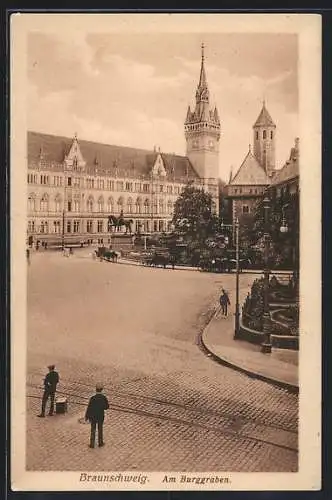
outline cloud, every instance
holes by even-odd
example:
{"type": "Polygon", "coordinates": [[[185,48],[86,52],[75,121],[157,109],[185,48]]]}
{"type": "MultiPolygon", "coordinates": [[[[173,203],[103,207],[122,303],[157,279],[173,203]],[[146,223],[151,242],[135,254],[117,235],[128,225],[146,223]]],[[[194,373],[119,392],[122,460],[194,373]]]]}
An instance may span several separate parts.
{"type": "MultiPolygon", "coordinates": [[[[158,52],[155,46],[150,51],[146,40],[133,38],[131,43],[120,44],[115,37],[94,37],[74,29],[63,33],[31,34],[29,38],[28,63],[29,92],[28,121],[30,129],[50,133],[73,136],[76,131],[81,138],[108,143],[151,149],[157,144],[164,151],[185,154],[184,121],[188,104],[194,105],[195,90],[198,82],[200,65],[199,56],[192,57],[188,48],[191,44],[183,37],[183,43],[178,45],[172,40],[173,48],[169,49],[165,39],[161,45],[164,50],[158,52]],[[174,55],[175,45],[178,53],[184,52],[183,56],[174,55]]],[[[259,114],[264,96],[271,115],[277,125],[277,157],[280,167],[288,156],[294,137],[298,135],[297,122],[297,73],[289,54],[286,61],[275,52],[272,59],[277,63],[272,65],[270,54],[265,54],[265,50],[271,50],[273,43],[267,43],[266,48],[257,42],[255,46],[256,53],[245,50],[234,53],[235,40],[231,50],[215,43],[215,52],[206,61],[207,76],[212,104],[217,104],[222,125],[222,136],[220,142],[220,174],[224,179],[228,179],[229,166],[233,164],[235,170],[239,167],[248,149],[248,143],[252,141],[252,125],[259,114]],[[234,59],[243,66],[239,69],[234,63],[234,59]],[[255,53],[265,56],[256,60],[255,53]]],[[[287,43],[280,52],[286,54],[287,43]]]]}

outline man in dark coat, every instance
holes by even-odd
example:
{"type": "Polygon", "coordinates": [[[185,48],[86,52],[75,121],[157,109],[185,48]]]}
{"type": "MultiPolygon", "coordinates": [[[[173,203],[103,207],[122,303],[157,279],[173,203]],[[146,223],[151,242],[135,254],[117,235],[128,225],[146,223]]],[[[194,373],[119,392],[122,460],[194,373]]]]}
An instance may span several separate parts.
{"type": "Polygon", "coordinates": [[[51,403],[49,412],[49,416],[52,416],[54,412],[54,405],[55,399],[56,387],[59,381],[59,376],[55,369],[55,365],[48,366],[49,372],[46,376],[44,380],[44,392],[42,400],[42,405],[41,414],[38,415],[38,417],[45,417],[45,411],[47,402],[50,397],[51,403]]]}
{"type": "Polygon", "coordinates": [[[88,406],[86,411],[85,418],[86,421],[90,421],[91,425],[90,442],[89,448],[94,448],[95,443],[96,427],[98,427],[98,443],[99,447],[104,446],[103,435],[104,410],[109,409],[109,404],[108,400],[105,395],[101,393],[103,389],[102,385],[98,384],[96,387],[96,394],[90,398],[88,406]]]}
{"type": "Polygon", "coordinates": [[[229,297],[227,293],[224,289],[222,289],[222,293],[220,297],[220,303],[222,310],[222,314],[225,316],[227,316],[228,312],[228,305],[230,305],[230,301],[229,297]]]}

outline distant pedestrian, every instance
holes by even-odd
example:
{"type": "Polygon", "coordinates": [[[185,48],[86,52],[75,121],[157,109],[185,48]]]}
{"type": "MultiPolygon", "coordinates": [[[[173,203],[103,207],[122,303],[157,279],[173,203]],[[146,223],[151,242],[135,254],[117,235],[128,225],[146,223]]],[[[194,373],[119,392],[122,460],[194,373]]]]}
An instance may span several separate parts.
{"type": "Polygon", "coordinates": [[[91,426],[90,437],[90,443],[89,447],[94,449],[95,443],[96,428],[98,427],[98,443],[99,447],[104,446],[103,435],[104,410],[109,409],[109,404],[108,400],[105,395],[102,394],[103,386],[99,384],[96,387],[96,394],[90,398],[88,406],[86,412],[85,416],[85,420],[90,422],[91,426]]]}
{"type": "Polygon", "coordinates": [[[223,316],[225,316],[226,317],[228,313],[228,305],[230,305],[230,301],[229,297],[227,293],[224,289],[222,289],[222,293],[220,297],[220,303],[223,316]]]}
{"type": "Polygon", "coordinates": [[[44,379],[44,392],[42,400],[42,407],[41,412],[37,417],[45,417],[46,404],[50,397],[50,403],[49,416],[52,416],[54,412],[54,408],[56,388],[59,381],[59,375],[55,369],[55,365],[48,365],[49,372],[44,379]]]}

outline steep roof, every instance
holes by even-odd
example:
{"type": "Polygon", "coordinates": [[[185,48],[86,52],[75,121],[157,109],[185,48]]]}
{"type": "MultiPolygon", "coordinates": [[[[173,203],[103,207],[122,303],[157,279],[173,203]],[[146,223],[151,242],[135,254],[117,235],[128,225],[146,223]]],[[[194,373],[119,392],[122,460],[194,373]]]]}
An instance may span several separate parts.
{"type": "Polygon", "coordinates": [[[265,105],[265,100],[263,103],[262,109],[256,121],[253,126],[254,127],[276,127],[276,126],[271,117],[265,105]]]}
{"type": "Polygon", "coordinates": [[[289,159],[281,169],[277,171],[271,183],[273,186],[285,183],[295,178],[299,177],[299,143],[297,138],[295,142],[295,147],[292,148],[289,159]]]}
{"type": "Polygon", "coordinates": [[[264,170],[256,159],[253,155],[250,148],[248,153],[234,177],[230,180],[229,185],[266,185],[270,184],[268,178],[264,170]]]}
{"type": "MultiPolygon", "coordinates": [[[[186,179],[200,178],[187,157],[178,155],[121,146],[110,145],[84,140],[78,140],[78,144],[83,157],[86,162],[86,172],[92,175],[96,173],[96,167],[99,175],[115,175],[115,169],[118,177],[148,177],[159,153],[161,154],[165,167],[167,176],[172,180],[179,181],[186,179]]],[[[73,138],[52,135],[29,131],[27,144],[29,164],[38,163],[42,152],[43,161],[56,164],[61,165],[69,151],[73,142],[73,138]]]]}

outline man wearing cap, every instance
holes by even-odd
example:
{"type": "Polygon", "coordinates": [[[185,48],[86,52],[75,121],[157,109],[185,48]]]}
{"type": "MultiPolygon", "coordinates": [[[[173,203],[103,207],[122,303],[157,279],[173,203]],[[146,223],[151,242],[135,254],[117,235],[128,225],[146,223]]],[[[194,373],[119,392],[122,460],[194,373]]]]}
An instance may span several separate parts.
{"type": "Polygon", "coordinates": [[[85,418],[86,421],[90,421],[91,425],[90,442],[89,448],[94,448],[95,443],[96,427],[98,427],[98,443],[99,447],[104,446],[103,437],[103,433],[104,411],[109,409],[109,404],[108,400],[105,395],[101,394],[103,387],[101,384],[96,384],[96,394],[90,398],[88,406],[86,411],[85,418]]]}
{"type": "Polygon", "coordinates": [[[55,365],[48,365],[49,372],[44,379],[44,392],[42,400],[42,405],[41,414],[38,415],[38,417],[45,417],[45,411],[47,402],[50,397],[51,403],[49,412],[49,416],[52,416],[54,412],[54,406],[56,387],[59,381],[59,376],[55,369],[55,365]]]}

